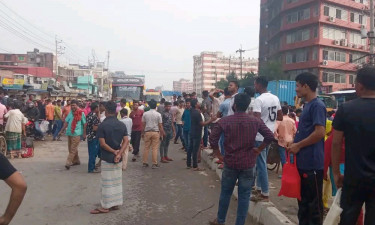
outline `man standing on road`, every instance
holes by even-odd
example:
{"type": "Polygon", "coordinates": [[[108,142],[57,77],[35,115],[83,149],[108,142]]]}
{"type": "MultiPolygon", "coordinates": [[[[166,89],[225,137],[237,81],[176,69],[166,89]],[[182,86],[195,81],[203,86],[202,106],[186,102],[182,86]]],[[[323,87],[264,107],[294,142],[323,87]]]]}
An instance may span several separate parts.
{"type": "Polygon", "coordinates": [[[229,115],[233,115],[234,113],[233,109],[234,101],[235,96],[238,94],[239,85],[238,81],[234,80],[233,81],[229,81],[228,90],[229,91],[231,95],[229,108],[228,115],[229,117],[229,115]]]}
{"type": "MultiPolygon", "coordinates": [[[[13,167],[9,161],[4,155],[0,153],[0,179],[5,181],[5,182],[12,190],[9,202],[4,214],[0,218],[0,225],[8,225],[11,221],[15,215],[24,198],[27,188],[26,182],[21,174],[13,167]]],[[[5,199],[5,196],[2,197],[5,199]]]]}
{"type": "MultiPolygon", "coordinates": [[[[375,150],[373,141],[375,134],[375,67],[366,67],[357,71],[357,78],[355,87],[358,98],[346,103],[339,107],[334,119],[333,124],[334,129],[332,151],[332,166],[335,182],[338,188],[342,187],[341,206],[343,210],[340,220],[340,225],[354,225],[365,202],[365,225],[374,224],[375,218],[375,150]],[[340,172],[341,145],[345,141],[345,172],[344,177],[340,172]]],[[[301,119],[300,120],[300,126],[302,126],[301,119]]],[[[301,117],[303,119],[303,112],[301,117]]]]}
{"type": "Polygon", "coordinates": [[[85,140],[86,138],[86,118],[83,111],[78,106],[78,102],[75,100],[71,100],[71,111],[65,120],[64,126],[59,134],[60,137],[62,133],[66,128],[66,136],[68,136],[68,146],[69,154],[66,162],[65,169],[69,170],[71,166],[80,165],[80,162],[78,154],[78,148],[80,141],[81,134],[85,140]]]}
{"type": "Polygon", "coordinates": [[[296,128],[295,121],[288,116],[288,106],[282,106],[283,119],[281,122],[277,121],[278,123],[277,129],[275,131],[275,136],[277,137],[278,141],[278,148],[280,156],[282,167],[283,167],[286,162],[286,150],[287,146],[293,143],[294,137],[296,133],[296,128]]]}
{"type": "Polygon", "coordinates": [[[131,144],[133,148],[133,156],[132,161],[135,162],[137,158],[139,158],[140,145],[142,129],[142,119],[144,111],[139,108],[139,101],[133,101],[133,111],[131,112],[129,117],[132,119],[132,124],[133,122],[131,133],[131,144]]]}
{"type": "Polygon", "coordinates": [[[53,135],[53,141],[61,141],[60,137],[58,137],[58,135],[61,130],[63,125],[62,116],[61,104],[61,100],[57,100],[57,104],[54,109],[54,118],[56,127],[55,131],[53,135]]]}
{"type": "Polygon", "coordinates": [[[172,159],[168,157],[168,151],[169,145],[172,139],[176,136],[175,127],[173,126],[172,117],[173,117],[171,112],[170,111],[171,107],[171,103],[169,102],[165,102],[164,107],[164,111],[161,115],[163,124],[164,136],[162,139],[160,146],[160,151],[161,163],[168,163],[169,161],[173,161],[172,159]]]}
{"type": "Polygon", "coordinates": [[[51,100],[49,99],[47,100],[46,113],[46,118],[48,121],[49,122],[47,134],[50,135],[52,134],[53,123],[54,117],[54,105],[53,105],[51,100]]]}
{"type": "MultiPolygon", "coordinates": [[[[220,104],[219,109],[218,113],[217,111],[217,116],[218,118],[222,118],[228,116],[231,100],[231,93],[230,93],[228,88],[225,88],[224,90],[224,94],[225,98],[224,102],[220,104]]],[[[219,141],[220,152],[221,156],[223,156],[225,155],[224,142],[224,134],[222,134],[219,141]]],[[[223,168],[222,164],[218,167],[223,168]]],[[[222,161],[222,157],[219,157],[221,161],[222,161]]]]}
{"type": "Polygon", "coordinates": [[[191,168],[191,164],[193,164],[193,170],[196,171],[201,171],[205,169],[199,168],[198,167],[198,151],[200,150],[200,146],[202,138],[202,128],[205,126],[209,125],[209,124],[217,119],[216,116],[211,117],[209,120],[204,122],[200,111],[201,105],[196,98],[191,101],[191,105],[192,109],[190,114],[191,118],[190,140],[189,147],[187,151],[187,168],[189,169],[191,168]]]}
{"type": "MultiPolygon", "coordinates": [[[[268,82],[265,77],[260,76],[256,78],[254,83],[255,87],[255,91],[261,95],[255,100],[253,111],[254,116],[262,120],[269,129],[273,132],[275,131],[276,120],[282,121],[283,119],[280,102],[277,96],[272,94],[267,91],[268,82]]],[[[268,180],[267,161],[268,147],[258,155],[256,162],[256,179],[257,191],[254,192],[254,196],[250,199],[255,202],[262,201],[269,202],[269,185],[268,180]]],[[[256,147],[258,147],[263,141],[264,138],[259,132],[256,137],[256,147]]]]}
{"type": "Polygon", "coordinates": [[[101,150],[101,157],[102,161],[101,170],[101,208],[94,209],[89,213],[94,214],[108,213],[111,210],[115,210],[119,209],[119,206],[123,205],[122,171],[122,162],[121,164],[122,157],[129,144],[128,135],[126,125],[118,120],[116,116],[116,103],[111,101],[106,103],[106,119],[99,126],[97,133],[99,139],[101,150]]]}
{"type": "Polygon", "coordinates": [[[235,114],[231,116],[223,117],[213,129],[210,138],[210,143],[213,148],[215,153],[219,155],[219,147],[218,143],[222,133],[225,137],[224,143],[226,152],[224,158],[225,164],[222,175],[221,188],[221,192],[217,217],[214,221],[210,222],[210,225],[224,225],[227,212],[235,185],[238,179],[238,204],[236,225],[244,225],[248,213],[249,201],[251,193],[251,186],[254,179],[254,168],[257,155],[268,145],[274,140],[273,134],[269,128],[260,119],[253,116],[249,116],[246,112],[250,103],[250,97],[244,93],[236,95],[234,103],[235,114]],[[264,137],[263,143],[256,147],[255,143],[255,139],[257,132],[261,133],[264,137]]]}
{"type": "Polygon", "coordinates": [[[175,115],[176,129],[176,135],[174,140],[174,144],[178,144],[178,138],[180,138],[182,144],[184,147],[183,131],[183,127],[182,116],[184,112],[183,103],[184,103],[181,99],[178,103],[178,108],[176,110],[175,115]]]}
{"type": "MultiPolygon", "coordinates": [[[[121,117],[121,118],[120,122],[124,123],[127,129],[129,143],[131,140],[132,128],[133,124],[132,119],[128,117],[128,112],[125,108],[120,111],[121,117]]],[[[122,170],[125,171],[127,167],[128,156],[130,149],[130,145],[128,145],[124,152],[122,156],[123,161],[122,162],[122,170]]]]}
{"type": "Polygon", "coordinates": [[[163,98],[162,98],[158,107],[157,108],[157,112],[159,112],[161,114],[164,110],[164,104],[166,100],[163,98]]]}
{"type": "Polygon", "coordinates": [[[97,173],[101,172],[99,170],[95,168],[95,165],[96,159],[99,154],[99,140],[97,137],[97,130],[100,123],[99,114],[99,108],[98,103],[94,102],[90,105],[91,109],[91,110],[87,117],[87,124],[86,128],[87,140],[89,157],[88,166],[88,172],[91,173],[97,173]]]}
{"type": "Polygon", "coordinates": [[[185,106],[186,104],[184,111],[182,115],[183,133],[183,138],[184,140],[183,147],[185,150],[186,153],[190,146],[190,138],[191,120],[191,99],[186,99],[185,102],[185,106]]]}
{"type": "Polygon", "coordinates": [[[293,144],[286,148],[289,153],[296,154],[297,161],[296,161],[298,170],[301,178],[301,201],[298,201],[299,210],[298,213],[299,225],[320,225],[323,221],[323,207],[322,194],[323,180],[324,158],[324,143],[326,120],[326,108],[323,102],[317,98],[316,90],[318,86],[318,77],[311,73],[306,72],[301,74],[296,77],[296,92],[298,97],[304,99],[306,103],[300,118],[298,129],[293,144]]]}
{"type": "Polygon", "coordinates": [[[121,117],[120,110],[124,108],[126,108],[128,111],[128,113],[131,113],[131,110],[127,104],[127,100],[124,98],[120,100],[120,109],[118,111],[117,117],[120,121],[121,117]]]}
{"type": "MultiPolygon", "coordinates": [[[[209,97],[209,92],[205,90],[205,91],[202,92],[203,102],[202,100],[202,105],[204,109],[204,113],[203,113],[205,120],[206,121],[210,120],[210,117],[212,113],[212,102],[210,98],[209,97]]],[[[203,143],[204,148],[207,148],[208,146],[208,137],[209,135],[208,126],[204,126],[203,143]]]]}
{"type": "Polygon", "coordinates": [[[143,156],[143,167],[149,167],[148,160],[148,156],[150,148],[152,149],[152,169],[157,169],[160,167],[157,162],[157,156],[158,150],[160,146],[160,138],[163,138],[165,135],[163,128],[161,114],[156,111],[157,102],[155,100],[151,100],[149,103],[150,110],[144,113],[142,119],[143,126],[142,127],[142,136],[145,142],[145,146],[143,156]]]}

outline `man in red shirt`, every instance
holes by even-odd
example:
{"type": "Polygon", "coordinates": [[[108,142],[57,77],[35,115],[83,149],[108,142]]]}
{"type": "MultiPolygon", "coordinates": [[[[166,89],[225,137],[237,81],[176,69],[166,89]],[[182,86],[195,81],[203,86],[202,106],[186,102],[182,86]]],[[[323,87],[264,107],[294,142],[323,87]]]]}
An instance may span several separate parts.
{"type": "Polygon", "coordinates": [[[210,222],[210,225],[221,225],[225,224],[226,215],[234,188],[238,179],[238,204],[236,225],[244,225],[245,223],[248,211],[251,191],[251,186],[254,181],[254,168],[256,161],[257,155],[262,151],[274,140],[274,136],[272,132],[264,123],[261,119],[253,116],[249,116],[246,112],[250,103],[250,96],[244,93],[235,95],[233,107],[235,111],[234,115],[223,117],[212,130],[210,137],[210,144],[216,154],[219,154],[219,140],[222,134],[224,134],[224,147],[225,151],[224,162],[224,167],[222,175],[221,192],[217,217],[214,221],[210,222]],[[264,137],[263,142],[257,147],[255,147],[255,138],[258,132],[264,137]]]}
{"type": "Polygon", "coordinates": [[[139,102],[137,101],[133,101],[133,109],[129,116],[132,120],[133,123],[131,137],[131,143],[133,147],[133,156],[132,161],[135,162],[137,157],[138,159],[139,157],[139,152],[141,137],[142,126],[142,122],[143,110],[139,109],[139,102]]]}

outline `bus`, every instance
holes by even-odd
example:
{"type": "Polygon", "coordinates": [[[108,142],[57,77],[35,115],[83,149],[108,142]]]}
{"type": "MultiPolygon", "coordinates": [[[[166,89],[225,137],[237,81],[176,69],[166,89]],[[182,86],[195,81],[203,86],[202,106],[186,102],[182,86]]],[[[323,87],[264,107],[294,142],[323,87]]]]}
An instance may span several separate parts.
{"type": "Polygon", "coordinates": [[[121,76],[115,74],[112,78],[113,79],[112,86],[112,99],[116,100],[117,101],[121,100],[123,98],[127,99],[128,102],[135,100],[142,100],[143,98],[143,94],[145,82],[144,81],[145,76],[141,75],[119,75],[121,76]]]}
{"type": "Polygon", "coordinates": [[[154,100],[159,103],[160,103],[160,102],[163,97],[162,93],[161,91],[157,91],[152,89],[149,89],[144,92],[144,101],[148,102],[153,99],[154,100]]]}

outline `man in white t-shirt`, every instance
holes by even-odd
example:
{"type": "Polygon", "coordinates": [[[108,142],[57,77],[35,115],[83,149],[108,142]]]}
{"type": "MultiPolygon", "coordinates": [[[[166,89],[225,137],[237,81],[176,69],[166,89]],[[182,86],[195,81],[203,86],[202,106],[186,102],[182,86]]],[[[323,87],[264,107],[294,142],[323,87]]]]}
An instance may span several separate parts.
{"type": "MultiPolygon", "coordinates": [[[[260,118],[271,131],[274,132],[276,123],[277,120],[282,122],[283,116],[279,99],[278,97],[272,94],[267,91],[268,82],[265,77],[260,76],[256,78],[254,83],[255,87],[255,91],[261,95],[255,99],[255,103],[253,107],[253,112],[254,116],[260,118]]],[[[253,201],[269,201],[269,186],[268,182],[267,161],[268,147],[258,155],[256,163],[256,178],[257,190],[254,195],[251,199],[253,201]]],[[[259,132],[256,137],[256,148],[263,142],[263,137],[259,132]]]]}
{"type": "Polygon", "coordinates": [[[229,111],[228,112],[228,116],[233,115],[234,115],[233,107],[234,103],[234,99],[235,97],[238,93],[239,85],[238,81],[234,81],[236,80],[232,81],[229,81],[228,90],[230,92],[231,96],[229,111]]]}

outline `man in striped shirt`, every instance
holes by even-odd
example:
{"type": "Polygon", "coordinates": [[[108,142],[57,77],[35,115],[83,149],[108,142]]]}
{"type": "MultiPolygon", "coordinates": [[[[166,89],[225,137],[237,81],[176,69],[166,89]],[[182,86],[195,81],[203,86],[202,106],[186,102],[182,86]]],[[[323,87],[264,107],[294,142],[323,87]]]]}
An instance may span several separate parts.
{"type": "Polygon", "coordinates": [[[238,180],[238,208],[236,225],[241,225],[245,223],[248,210],[251,191],[251,185],[253,182],[254,176],[253,172],[257,155],[262,151],[274,140],[274,136],[272,132],[264,123],[261,119],[248,115],[246,112],[250,103],[250,96],[244,93],[235,95],[233,107],[235,111],[233,115],[222,118],[217,125],[212,131],[210,138],[210,144],[216,154],[219,153],[218,143],[222,132],[225,138],[224,141],[225,154],[224,159],[224,167],[222,175],[221,192],[217,219],[209,223],[212,225],[218,225],[225,224],[225,220],[231,197],[237,180],[238,180]],[[255,138],[258,132],[264,137],[263,143],[259,147],[255,148],[255,138]]]}

